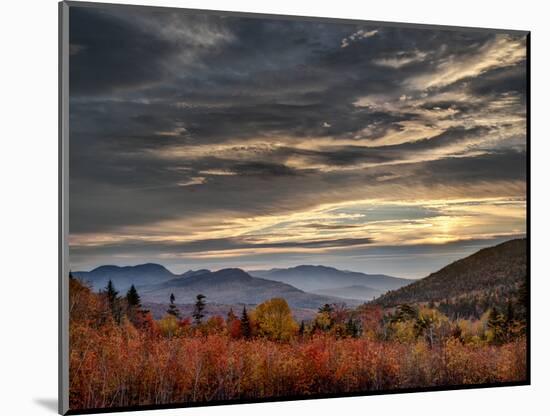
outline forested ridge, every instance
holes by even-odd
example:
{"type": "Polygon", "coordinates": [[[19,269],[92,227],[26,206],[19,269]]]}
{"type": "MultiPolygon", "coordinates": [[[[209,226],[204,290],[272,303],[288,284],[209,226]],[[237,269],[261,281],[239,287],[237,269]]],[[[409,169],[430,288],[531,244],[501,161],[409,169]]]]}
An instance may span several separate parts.
{"type": "Polygon", "coordinates": [[[483,249],[468,257],[457,261],[430,275],[411,284],[396,290],[390,291],[374,300],[374,303],[389,307],[407,303],[422,303],[435,307],[448,314],[454,314],[461,317],[478,317],[489,308],[493,306],[505,309],[507,302],[516,302],[519,294],[527,279],[527,243],[525,239],[514,239],[495,246],[483,249]]]}

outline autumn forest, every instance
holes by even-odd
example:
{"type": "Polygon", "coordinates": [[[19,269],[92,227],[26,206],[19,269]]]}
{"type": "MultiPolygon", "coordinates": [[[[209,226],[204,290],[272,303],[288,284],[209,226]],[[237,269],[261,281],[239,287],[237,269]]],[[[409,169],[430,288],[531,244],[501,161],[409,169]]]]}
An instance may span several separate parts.
{"type": "Polygon", "coordinates": [[[450,319],[433,304],[429,307],[404,304],[388,310],[379,305],[364,304],[355,308],[348,308],[344,305],[322,305],[310,322],[296,322],[285,299],[276,298],[265,301],[253,309],[232,310],[225,316],[203,317],[208,304],[203,295],[198,294],[192,316],[181,316],[172,294],[164,318],[156,320],[142,307],[140,296],[133,285],[125,295],[120,295],[112,283],[97,294],[76,278],[70,277],[70,409],[111,408],[143,405],[204,403],[219,401],[332,395],[344,393],[361,393],[384,390],[522,381],[526,378],[525,286],[519,288],[515,297],[510,298],[505,309],[490,308],[478,319],[450,319]]]}

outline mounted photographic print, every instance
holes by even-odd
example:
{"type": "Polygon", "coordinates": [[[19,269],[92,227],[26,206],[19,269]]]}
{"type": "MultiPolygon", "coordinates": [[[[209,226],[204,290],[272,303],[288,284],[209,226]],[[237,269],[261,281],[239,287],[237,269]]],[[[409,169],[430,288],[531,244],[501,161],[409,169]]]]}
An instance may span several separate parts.
{"type": "Polygon", "coordinates": [[[529,333],[529,32],[90,3],[62,2],[60,14],[60,412],[70,414],[365,395],[530,384],[529,333]]]}

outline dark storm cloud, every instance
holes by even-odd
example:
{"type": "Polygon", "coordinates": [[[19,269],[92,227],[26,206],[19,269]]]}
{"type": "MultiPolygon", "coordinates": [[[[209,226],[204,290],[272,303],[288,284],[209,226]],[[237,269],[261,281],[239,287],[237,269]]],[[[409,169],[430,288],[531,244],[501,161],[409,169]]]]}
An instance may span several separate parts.
{"type": "Polygon", "coordinates": [[[461,142],[470,138],[476,138],[489,132],[489,128],[478,126],[472,128],[456,127],[452,128],[441,134],[431,138],[427,138],[401,144],[375,147],[373,146],[360,146],[356,145],[340,146],[332,146],[326,150],[308,150],[292,148],[286,148],[280,149],[276,152],[287,157],[293,155],[297,155],[305,157],[317,162],[325,163],[329,165],[343,166],[347,166],[358,163],[380,163],[404,160],[408,157],[412,157],[419,152],[433,150],[461,142]]]}
{"type": "MultiPolygon", "coordinates": [[[[506,62],[511,53],[476,71],[442,78],[436,86],[421,87],[424,76],[436,75],[450,63],[477,62],[491,52],[497,38],[493,33],[382,27],[370,25],[245,18],[155,11],[71,7],[70,24],[70,117],[71,135],[70,158],[70,233],[76,236],[97,233],[132,233],[133,227],[156,227],[166,221],[193,222],[194,217],[213,227],[222,220],[294,212],[318,205],[364,198],[383,198],[387,195],[409,197],[420,187],[470,187],[525,180],[525,140],[513,118],[524,117],[525,60],[506,62]],[[507,136],[498,146],[486,138],[507,136]],[[416,129],[414,135],[385,141],[391,134],[405,136],[416,129]],[[521,133],[509,139],[508,127],[521,133]]],[[[186,252],[205,250],[259,248],[323,248],[323,244],[354,245],[362,239],[260,246],[254,242],[231,239],[200,241],[172,247],[128,241],[120,246],[106,244],[90,249],[75,245],[75,254],[98,250],[106,254],[125,250],[156,253],[174,249],[186,252]]],[[[309,228],[324,232],[353,229],[352,225],[311,223],[309,228]]]]}
{"type": "Polygon", "coordinates": [[[424,163],[419,166],[417,171],[418,177],[429,184],[453,184],[500,181],[525,181],[527,173],[526,160],[526,156],[525,152],[512,150],[508,150],[471,157],[454,157],[441,159],[424,163]]]}
{"type": "Polygon", "coordinates": [[[164,71],[162,61],[175,52],[175,45],[158,37],[154,32],[143,30],[138,26],[117,17],[107,11],[82,7],[71,7],[70,18],[71,65],[70,80],[71,94],[88,94],[109,93],[121,88],[130,87],[157,82],[162,78],[164,71]]]}
{"type": "Polygon", "coordinates": [[[482,96],[490,94],[495,94],[513,92],[524,95],[526,91],[526,85],[527,81],[526,76],[526,64],[524,60],[521,64],[510,67],[494,69],[472,80],[469,84],[469,88],[474,94],[482,96]]]}
{"type": "Polygon", "coordinates": [[[266,176],[270,177],[275,176],[289,176],[296,175],[296,170],[290,168],[282,164],[268,163],[258,161],[254,162],[251,162],[236,164],[231,171],[239,175],[266,176]]]}
{"type": "MultiPolygon", "coordinates": [[[[440,185],[459,186],[466,184],[471,187],[508,181],[524,181],[526,174],[525,152],[507,151],[471,157],[453,157],[429,162],[404,164],[363,172],[311,173],[289,176],[285,170],[273,174],[270,170],[282,168],[270,166],[250,171],[242,176],[214,176],[209,178],[206,185],[178,186],[178,182],[184,182],[190,178],[188,173],[181,173],[177,170],[153,168],[145,172],[123,170],[111,179],[111,183],[99,184],[91,183],[78,187],[71,188],[72,195],[71,228],[73,232],[92,232],[115,231],[126,225],[140,225],[178,218],[182,216],[190,218],[208,213],[218,218],[275,214],[307,207],[320,201],[329,202],[332,197],[349,199],[361,190],[374,197],[385,196],[384,186],[393,186],[414,191],[415,187],[440,185]],[[116,183],[126,177],[125,183],[116,183]]],[[[111,169],[106,181],[118,171],[111,169]]],[[[485,191],[486,195],[490,197],[490,191],[485,191]]]]}
{"type": "Polygon", "coordinates": [[[163,253],[182,254],[197,253],[213,251],[251,249],[279,249],[306,248],[310,249],[323,248],[341,248],[357,246],[369,244],[373,241],[369,238],[359,238],[333,239],[310,241],[270,243],[266,243],[258,242],[241,238],[219,238],[221,239],[200,240],[196,241],[179,243],[160,241],[155,242],[131,241],[126,241],[115,244],[107,244],[100,246],[85,247],[83,246],[73,249],[73,254],[77,256],[90,255],[92,256],[106,254],[113,252],[126,254],[141,253],[163,253]]]}

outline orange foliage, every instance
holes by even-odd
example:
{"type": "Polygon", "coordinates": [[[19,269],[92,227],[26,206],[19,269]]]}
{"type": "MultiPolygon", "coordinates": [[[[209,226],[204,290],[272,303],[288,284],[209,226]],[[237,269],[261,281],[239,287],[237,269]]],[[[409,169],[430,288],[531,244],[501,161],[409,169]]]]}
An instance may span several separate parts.
{"type": "MultiPolygon", "coordinates": [[[[119,326],[108,316],[108,306],[103,303],[100,297],[81,285],[74,285],[71,295],[72,312],[70,330],[70,406],[72,410],[80,409],[175,403],[207,402],[215,400],[254,399],[372,391],[447,385],[471,384],[525,380],[526,374],[526,343],[524,337],[503,345],[465,344],[456,338],[449,338],[443,343],[432,346],[422,337],[413,342],[384,341],[379,335],[379,319],[369,319],[367,310],[360,311],[360,319],[368,329],[361,338],[337,337],[330,333],[321,333],[306,337],[292,337],[286,343],[259,335],[250,339],[243,339],[239,320],[233,317],[227,321],[217,315],[198,327],[192,327],[188,320],[178,321],[175,326],[170,322],[155,321],[150,314],[145,315],[138,329],[125,318],[119,326]]],[[[272,323],[260,313],[260,332],[265,329],[261,325],[272,323]]]]}

